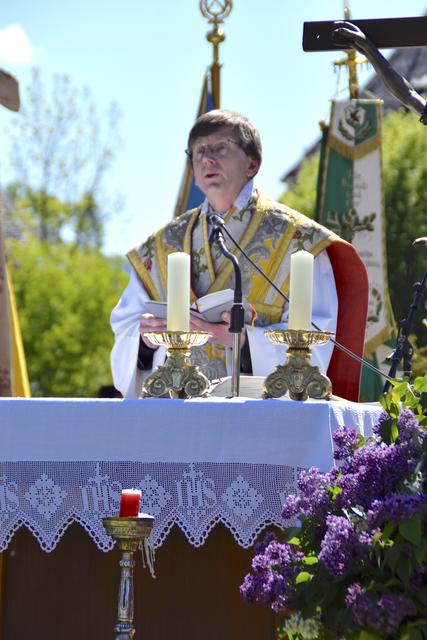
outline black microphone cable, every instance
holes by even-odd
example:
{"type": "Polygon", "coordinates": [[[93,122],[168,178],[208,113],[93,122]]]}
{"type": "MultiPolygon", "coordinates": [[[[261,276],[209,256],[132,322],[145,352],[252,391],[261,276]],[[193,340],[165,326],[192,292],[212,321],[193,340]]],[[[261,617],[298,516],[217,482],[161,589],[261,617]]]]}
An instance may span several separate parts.
{"type": "MultiPolygon", "coordinates": [[[[214,226],[220,226],[235,246],[249,262],[287,303],[289,303],[289,297],[284,294],[267,275],[250,257],[242,248],[226,228],[224,220],[219,216],[215,214],[209,214],[208,219],[214,226]]],[[[359,356],[333,338],[329,340],[338,348],[352,358],[381,376],[390,382],[397,381],[396,379],[389,376],[369,362],[359,356]]],[[[323,331],[312,320],[311,325],[318,331],[323,331]]]]}

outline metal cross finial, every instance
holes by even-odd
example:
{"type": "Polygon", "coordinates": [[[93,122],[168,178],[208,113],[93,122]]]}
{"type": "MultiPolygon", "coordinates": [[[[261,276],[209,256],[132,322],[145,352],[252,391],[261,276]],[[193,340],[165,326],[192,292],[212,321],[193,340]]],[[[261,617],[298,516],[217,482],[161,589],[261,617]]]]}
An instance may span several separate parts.
{"type": "Polygon", "coordinates": [[[213,25],[212,30],[206,35],[207,39],[213,46],[213,63],[211,67],[212,93],[214,108],[220,108],[220,69],[218,48],[220,43],[225,40],[225,36],[224,31],[218,27],[232,11],[232,0],[200,0],[200,9],[203,16],[208,19],[209,24],[213,25]]]}
{"type": "MultiPolygon", "coordinates": [[[[367,63],[367,59],[363,56],[357,56],[355,49],[351,49],[346,52],[347,58],[344,60],[338,60],[334,62],[334,67],[339,68],[347,65],[349,74],[349,90],[351,99],[357,99],[359,96],[359,91],[357,75],[357,65],[367,63]]],[[[348,0],[346,0],[344,4],[344,20],[349,21],[351,20],[350,9],[348,4],[348,0]]]]}
{"type": "Polygon", "coordinates": [[[218,25],[223,22],[225,18],[229,15],[232,9],[232,0],[200,0],[200,9],[203,15],[208,19],[210,24],[218,25]]]}

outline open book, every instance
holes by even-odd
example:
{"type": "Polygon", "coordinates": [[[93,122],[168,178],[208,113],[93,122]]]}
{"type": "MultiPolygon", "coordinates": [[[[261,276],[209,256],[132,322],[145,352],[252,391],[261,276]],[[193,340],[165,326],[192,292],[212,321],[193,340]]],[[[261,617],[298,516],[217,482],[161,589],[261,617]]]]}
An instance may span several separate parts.
{"type": "MultiPolygon", "coordinates": [[[[190,307],[190,312],[194,315],[212,323],[217,323],[222,321],[221,315],[225,311],[230,311],[234,301],[234,291],[231,289],[227,289],[207,294],[197,299],[190,307]]],[[[167,318],[167,303],[158,301],[146,301],[145,306],[148,313],[152,313],[155,317],[163,318],[167,318]]]]}

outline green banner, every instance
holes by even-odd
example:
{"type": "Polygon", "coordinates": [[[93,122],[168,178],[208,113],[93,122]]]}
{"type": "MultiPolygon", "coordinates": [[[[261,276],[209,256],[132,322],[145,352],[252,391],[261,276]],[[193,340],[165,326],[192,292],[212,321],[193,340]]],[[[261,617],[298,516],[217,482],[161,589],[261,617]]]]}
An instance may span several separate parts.
{"type": "MultiPolygon", "coordinates": [[[[367,268],[369,281],[369,306],[365,345],[365,356],[387,373],[388,365],[383,361],[391,349],[387,345],[392,335],[394,324],[388,293],[381,157],[381,101],[375,100],[332,101],[330,126],[324,131],[318,184],[317,205],[317,220],[354,245],[367,268]]],[[[383,386],[383,378],[365,367],[362,375],[361,400],[377,400],[383,386]]]]}

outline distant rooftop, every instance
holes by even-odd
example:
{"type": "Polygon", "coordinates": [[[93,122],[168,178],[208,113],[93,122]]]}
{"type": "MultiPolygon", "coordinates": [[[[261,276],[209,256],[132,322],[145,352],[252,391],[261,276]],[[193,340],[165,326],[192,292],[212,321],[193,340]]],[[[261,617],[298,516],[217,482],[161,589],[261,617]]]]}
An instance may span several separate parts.
{"type": "MultiPolygon", "coordinates": [[[[409,47],[394,50],[392,54],[388,59],[391,65],[413,85],[417,92],[423,94],[427,93],[427,47],[409,47]]],[[[380,77],[376,73],[372,78],[365,86],[360,89],[360,98],[379,98],[383,100],[385,112],[399,109],[404,107],[389,93],[380,77]]],[[[317,152],[320,146],[320,137],[312,146],[307,149],[301,159],[289,170],[282,176],[281,181],[285,183],[289,186],[295,184],[303,160],[317,152]]]]}

